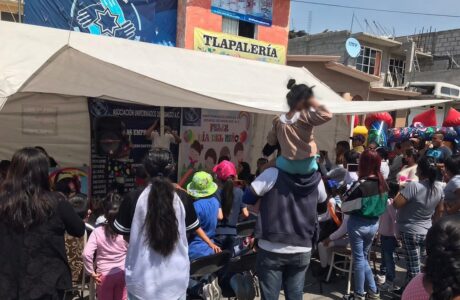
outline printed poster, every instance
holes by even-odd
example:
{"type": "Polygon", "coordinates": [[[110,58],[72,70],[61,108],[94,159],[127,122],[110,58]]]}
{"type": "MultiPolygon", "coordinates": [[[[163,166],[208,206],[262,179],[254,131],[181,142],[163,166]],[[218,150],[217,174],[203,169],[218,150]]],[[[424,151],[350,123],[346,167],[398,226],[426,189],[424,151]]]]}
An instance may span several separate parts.
{"type": "Polygon", "coordinates": [[[253,114],[247,112],[211,110],[195,108],[184,108],[182,112],[182,143],[180,147],[179,162],[179,183],[183,183],[188,182],[191,176],[195,171],[202,170],[212,173],[212,169],[221,157],[228,157],[237,167],[239,162],[246,161],[250,161],[249,152],[250,145],[249,140],[251,133],[253,122],[253,114]]]}
{"type": "MultiPolygon", "coordinates": [[[[88,102],[91,127],[91,195],[96,196],[104,196],[113,189],[126,192],[136,188],[136,170],[142,163],[145,156],[151,148],[152,141],[146,138],[145,134],[147,129],[160,121],[160,107],[123,103],[91,98],[88,102]]],[[[173,131],[180,135],[181,109],[165,107],[165,126],[169,126],[173,131]]],[[[170,147],[176,162],[178,158],[179,145],[172,143],[170,147]]]]}
{"type": "Polygon", "coordinates": [[[213,0],[211,6],[211,11],[216,14],[231,18],[241,20],[259,25],[268,26],[272,26],[273,4],[273,0],[213,0]]]}
{"type": "Polygon", "coordinates": [[[28,24],[44,26],[88,33],[98,35],[102,35],[146,42],[171,46],[175,46],[176,42],[177,16],[177,0],[62,0],[34,0],[25,2],[24,7],[25,17],[24,22],[28,24]]]}
{"type": "Polygon", "coordinates": [[[199,28],[195,28],[194,35],[194,50],[213,53],[222,55],[226,55],[254,60],[280,64],[286,64],[286,47],[279,45],[256,40],[229,34],[207,31],[199,28]]]}

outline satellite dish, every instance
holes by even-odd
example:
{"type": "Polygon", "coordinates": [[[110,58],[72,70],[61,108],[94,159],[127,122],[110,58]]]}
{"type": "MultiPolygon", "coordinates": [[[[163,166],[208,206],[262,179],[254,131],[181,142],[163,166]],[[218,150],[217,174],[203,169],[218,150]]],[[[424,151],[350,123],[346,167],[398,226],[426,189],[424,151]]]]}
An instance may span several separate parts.
{"type": "Polygon", "coordinates": [[[348,38],[346,41],[346,50],[349,56],[354,58],[358,57],[361,51],[361,46],[358,40],[354,38],[348,38]]]}

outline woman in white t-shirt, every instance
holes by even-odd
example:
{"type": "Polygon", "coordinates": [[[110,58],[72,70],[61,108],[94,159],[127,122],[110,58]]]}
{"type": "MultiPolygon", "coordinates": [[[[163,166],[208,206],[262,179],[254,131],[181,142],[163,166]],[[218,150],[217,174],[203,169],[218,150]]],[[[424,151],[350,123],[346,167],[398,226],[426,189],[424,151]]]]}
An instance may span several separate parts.
{"type": "Polygon", "coordinates": [[[408,183],[414,181],[419,181],[419,179],[417,175],[417,165],[418,155],[416,150],[411,148],[412,149],[407,149],[404,154],[403,163],[404,166],[402,167],[401,171],[397,173],[396,179],[397,179],[400,186],[404,186],[408,183]]]}
{"type": "Polygon", "coordinates": [[[128,251],[126,259],[126,282],[129,299],[177,300],[186,298],[186,290],[188,285],[190,265],[188,255],[188,245],[186,236],[185,213],[184,207],[172,184],[167,177],[174,167],[171,151],[163,149],[153,149],[149,153],[144,162],[147,173],[151,176],[151,183],[142,193],[137,202],[131,227],[131,231],[128,251]]]}

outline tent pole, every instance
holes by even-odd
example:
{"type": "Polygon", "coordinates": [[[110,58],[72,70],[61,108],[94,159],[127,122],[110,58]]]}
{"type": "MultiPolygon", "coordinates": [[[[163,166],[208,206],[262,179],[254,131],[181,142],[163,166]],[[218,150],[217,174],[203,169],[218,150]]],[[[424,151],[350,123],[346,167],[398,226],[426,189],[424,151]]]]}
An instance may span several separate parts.
{"type": "Polygon", "coordinates": [[[21,8],[21,1],[23,0],[18,0],[18,22],[21,23],[22,23],[21,8]]]}
{"type": "MultiPolygon", "coordinates": [[[[352,137],[353,135],[354,126],[355,120],[355,114],[352,114],[350,120],[350,135],[348,136],[352,137]]],[[[350,146],[352,149],[352,141],[350,138],[350,146]]]]}
{"type": "Polygon", "coordinates": [[[164,106],[161,106],[160,109],[160,135],[163,136],[164,134],[165,118],[165,113],[164,106]]]}

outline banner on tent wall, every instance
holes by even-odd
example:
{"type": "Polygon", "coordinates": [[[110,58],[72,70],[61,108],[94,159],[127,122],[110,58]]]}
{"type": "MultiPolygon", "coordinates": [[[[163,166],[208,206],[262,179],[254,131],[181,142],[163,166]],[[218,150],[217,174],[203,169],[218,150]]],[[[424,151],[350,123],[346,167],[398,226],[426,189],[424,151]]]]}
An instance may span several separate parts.
{"type": "Polygon", "coordinates": [[[199,50],[199,51],[244,58],[248,59],[268,62],[272,63],[285,64],[286,60],[286,49],[284,46],[233,35],[229,34],[207,31],[199,28],[195,28],[194,35],[194,50],[199,50]]]}
{"type": "Polygon", "coordinates": [[[25,13],[25,23],[30,24],[77,31],[99,35],[103,35],[171,46],[175,46],[176,42],[177,14],[177,0],[52,0],[42,0],[40,1],[26,1],[24,9],[25,13]]]}
{"type": "Polygon", "coordinates": [[[245,21],[260,25],[267,26],[271,26],[272,24],[273,5],[272,0],[213,0],[211,6],[211,10],[213,13],[221,15],[227,17],[245,21]]]}
{"type": "Polygon", "coordinates": [[[179,182],[186,182],[188,177],[196,170],[203,170],[211,172],[213,167],[221,157],[226,156],[237,166],[238,162],[245,161],[250,161],[249,152],[249,138],[251,134],[253,119],[253,114],[245,112],[225,111],[210,110],[195,108],[184,108],[182,112],[182,142],[179,155],[179,182]]]}
{"type": "MultiPolygon", "coordinates": [[[[141,165],[143,159],[151,147],[152,142],[144,136],[148,128],[160,120],[160,107],[128,104],[98,99],[88,99],[91,128],[91,195],[96,196],[105,196],[107,192],[116,188],[125,191],[131,190],[136,187],[135,176],[136,167],[141,165]]],[[[165,107],[165,125],[180,134],[180,128],[181,112],[180,108],[171,108],[165,107]]],[[[178,157],[178,145],[170,144],[176,162],[178,157]]]]}

